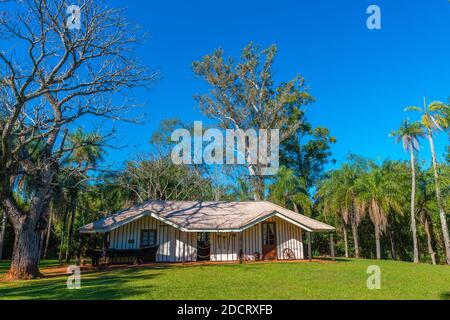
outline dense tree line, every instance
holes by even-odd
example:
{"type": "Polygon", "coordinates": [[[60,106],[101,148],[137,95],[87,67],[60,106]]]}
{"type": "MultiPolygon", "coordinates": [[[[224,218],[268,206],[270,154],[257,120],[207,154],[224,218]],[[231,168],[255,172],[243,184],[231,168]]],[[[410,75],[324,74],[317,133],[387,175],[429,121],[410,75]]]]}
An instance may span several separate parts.
{"type": "MultiPolygon", "coordinates": [[[[386,258],[398,260],[414,261],[417,253],[417,261],[425,261],[446,263],[445,243],[440,222],[439,211],[434,189],[433,170],[422,165],[416,164],[416,199],[413,214],[411,216],[411,168],[408,162],[387,160],[379,164],[373,161],[359,157],[352,156],[341,168],[328,173],[326,178],[319,183],[315,204],[318,213],[321,218],[337,226],[339,236],[338,249],[346,257],[386,258]],[[413,233],[411,220],[412,216],[417,224],[413,233]],[[416,235],[416,241],[412,238],[416,235]]],[[[442,193],[446,199],[445,208],[449,208],[449,191],[450,167],[446,164],[442,164],[438,169],[444,182],[442,193]]]]}

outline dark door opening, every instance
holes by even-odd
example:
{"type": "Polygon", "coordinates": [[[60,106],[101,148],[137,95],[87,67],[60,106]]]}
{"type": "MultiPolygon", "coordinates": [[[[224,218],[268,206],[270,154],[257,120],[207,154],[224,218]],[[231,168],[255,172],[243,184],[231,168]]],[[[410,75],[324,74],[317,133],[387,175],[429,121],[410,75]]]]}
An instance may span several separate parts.
{"type": "Polygon", "coordinates": [[[273,260],[277,259],[276,240],[276,226],[275,222],[267,222],[262,224],[262,249],[263,259],[266,260],[273,260]]]}
{"type": "Polygon", "coordinates": [[[206,232],[198,232],[197,235],[197,261],[210,261],[210,234],[206,232]]]}

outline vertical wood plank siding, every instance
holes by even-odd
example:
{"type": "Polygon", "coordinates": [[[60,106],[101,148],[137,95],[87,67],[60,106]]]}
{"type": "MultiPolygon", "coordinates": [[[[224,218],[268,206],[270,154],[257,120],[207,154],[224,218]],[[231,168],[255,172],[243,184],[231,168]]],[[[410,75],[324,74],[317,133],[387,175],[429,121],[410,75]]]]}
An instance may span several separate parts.
{"type": "MultiPolygon", "coordinates": [[[[141,230],[148,229],[153,229],[157,231],[157,242],[160,246],[158,250],[156,258],[157,262],[183,262],[183,246],[185,250],[185,261],[195,261],[197,258],[196,237],[196,233],[185,233],[177,229],[151,217],[146,216],[123,226],[112,231],[110,237],[110,249],[138,249],[140,245],[141,230]],[[182,243],[186,243],[185,247],[182,243]]],[[[124,259],[125,260],[116,262],[131,262],[124,259]]]]}
{"type": "MultiPolygon", "coordinates": [[[[196,261],[197,257],[197,233],[193,232],[185,233],[177,229],[151,217],[146,216],[123,226],[112,231],[110,235],[110,248],[115,249],[138,249],[140,245],[141,230],[148,229],[153,229],[157,231],[157,242],[160,246],[158,250],[156,260],[159,262],[183,262],[183,247],[185,251],[185,261],[196,261]]],[[[273,217],[265,221],[274,221],[276,224],[277,258],[281,260],[285,258],[283,253],[286,248],[290,249],[294,254],[296,259],[304,259],[302,239],[302,229],[277,217],[273,217]]],[[[211,261],[235,261],[239,260],[240,243],[240,233],[210,233],[210,243],[211,247],[210,254],[211,261]]],[[[261,223],[243,231],[242,234],[242,248],[245,255],[251,260],[255,260],[256,253],[262,255],[262,244],[261,223]]],[[[125,260],[117,262],[130,262],[125,260]]]]}
{"type": "Polygon", "coordinates": [[[303,259],[304,257],[302,239],[302,232],[301,228],[290,223],[284,220],[277,217],[274,217],[267,220],[269,222],[276,222],[277,259],[281,260],[285,259],[284,254],[284,249],[290,249],[294,254],[295,259],[303,259]]]}
{"type": "Polygon", "coordinates": [[[261,223],[243,231],[243,252],[246,257],[251,260],[255,260],[257,254],[260,255],[262,254],[262,244],[261,223]]]}
{"type": "Polygon", "coordinates": [[[210,257],[211,261],[234,261],[239,260],[239,255],[238,257],[239,249],[239,233],[210,233],[210,257]]]}

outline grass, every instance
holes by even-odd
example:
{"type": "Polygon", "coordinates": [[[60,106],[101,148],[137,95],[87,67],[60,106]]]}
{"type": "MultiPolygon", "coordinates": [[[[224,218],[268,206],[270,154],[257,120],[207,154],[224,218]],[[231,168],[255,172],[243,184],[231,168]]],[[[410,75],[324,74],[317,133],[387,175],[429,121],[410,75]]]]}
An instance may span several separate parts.
{"type": "MultiPolygon", "coordinates": [[[[133,268],[82,275],[81,290],[67,290],[66,285],[67,276],[19,282],[0,282],[0,299],[177,299],[336,299],[450,299],[450,267],[400,262],[350,259],[338,261],[334,263],[309,262],[299,263],[292,262],[194,266],[182,266],[133,268]],[[381,290],[367,290],[366,282],[369,275],[366,273],[368,265],[378,265],[381,270],[381,290]]],[[[0,265],[0,277],[8,270],[8,263],[3,261],[0,265]]],[[[42,264],[47,267],[54,265],[55,261],[46,261],[42,264]]]]}

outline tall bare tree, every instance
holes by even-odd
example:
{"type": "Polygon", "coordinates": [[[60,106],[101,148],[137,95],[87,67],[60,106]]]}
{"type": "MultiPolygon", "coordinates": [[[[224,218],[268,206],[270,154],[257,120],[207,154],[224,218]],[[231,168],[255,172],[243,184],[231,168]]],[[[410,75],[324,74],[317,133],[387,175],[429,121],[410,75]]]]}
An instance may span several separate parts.
{"type": "Polygon", "coordinates": [[[0,194],[1,204],[14,228],[15,240],[11,267],[8,275],[12,279],[29,279],[39,276],[39,247],[42,230],[46,227],[50,202],[52,198],[52,183],[59,170],[61,162],[73,151],[73,147],[67,143],[66,138],[69,127],[86,116],[120,120],[124,120],[123,113],[132,106],[126,99],[121,99],[118,105],[116,93],[126,93],[129,88],[151,85],[156,76],[133,60],[134,49],[141,38],[138,31],[124,17],[122,10],[112,8],[104,1],[85,0],[79,3],[79,12],[66,0],[31,0],[15,2],[13,10],[9,4],[0,24],[0,35],[3,44],[0,53],[0,75],[1,113],[5,123],[0,127],[0,194]],[[16,180],[21,176],[27,176],[32,186],[29,208],[25,210],[18,205],[15,193],[16,180]]]}

